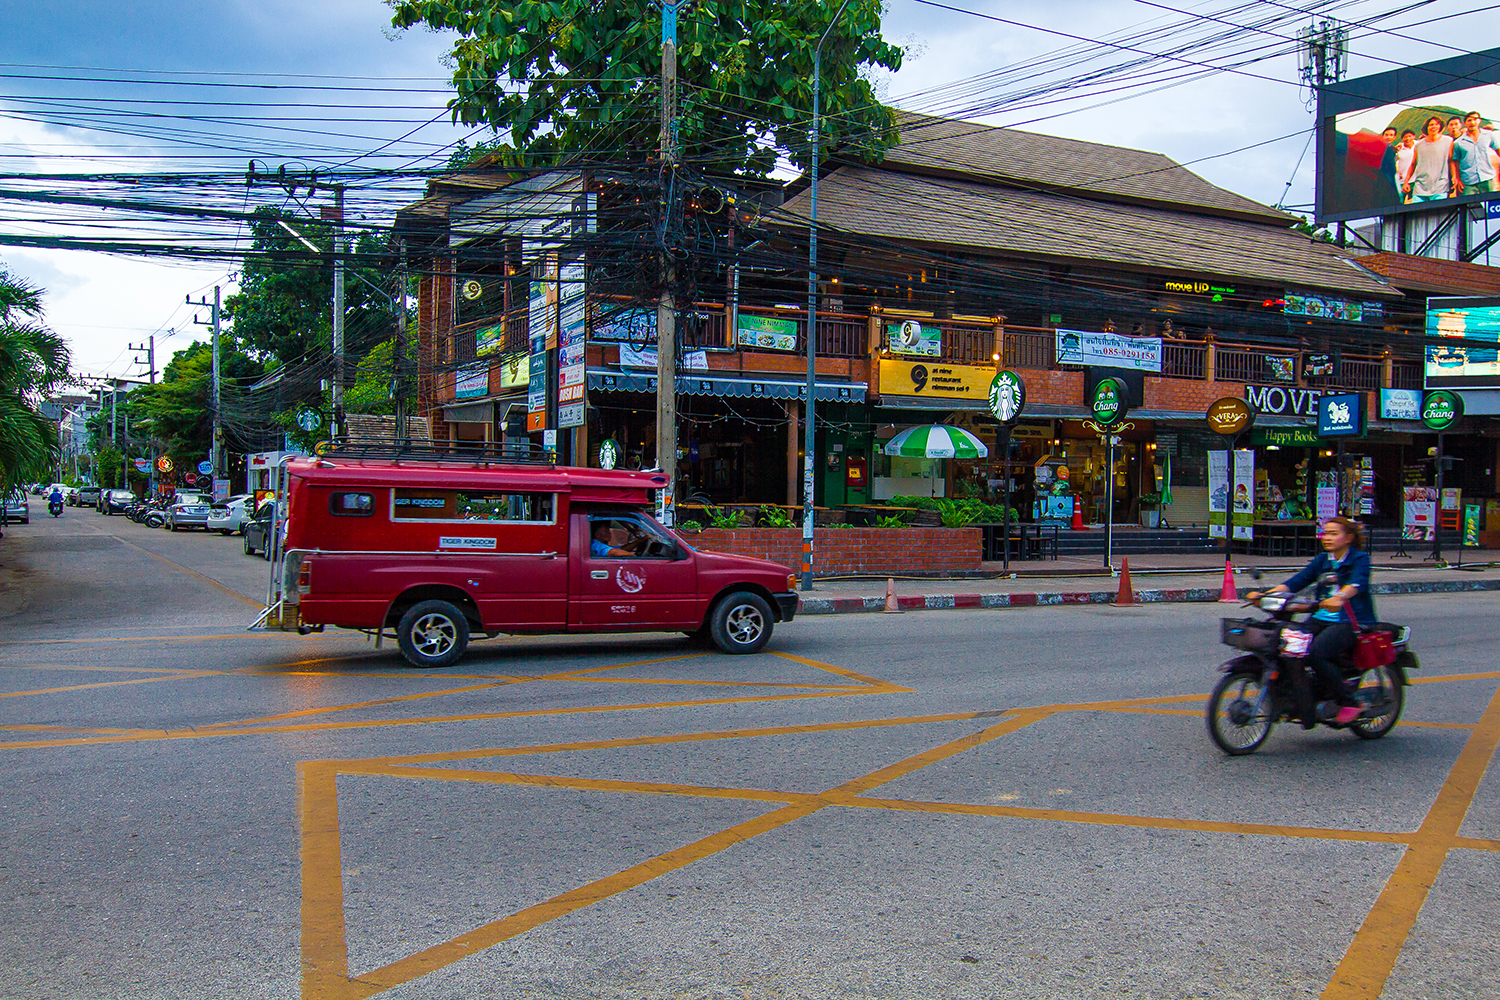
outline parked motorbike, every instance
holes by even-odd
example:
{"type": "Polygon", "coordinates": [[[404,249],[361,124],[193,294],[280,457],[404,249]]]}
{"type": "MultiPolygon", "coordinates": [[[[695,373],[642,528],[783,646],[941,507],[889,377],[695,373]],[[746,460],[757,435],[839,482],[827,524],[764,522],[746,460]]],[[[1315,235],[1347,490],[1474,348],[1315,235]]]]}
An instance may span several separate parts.
{"type": "Polygon", "coordinates": [[[1209,697],[1206,724],[1212,739],[1226,755],[1250,755],[1262,746],[1279,720],[1297,722],[1310,729],[1319,724],[1350,730],[1361,739],[1379,739],[1396,727],[1403,709],[1407,673],[1420,667],[1417,656],[1409,649],[1410,628],[1380,622],[1359,628],[1360,633],[1383,632],[1389,639],[1395,655],[1392,662],[1361,672],[1350,653],[1339,664],[1344,680],[1362,714],[1345,725],[1318,717],[1317,703],[1327,697],[1306,658],[1311,634],[1298,628],[1294,616],[1316,611],[1316,604],[1297,600],[1295,596],[1278,592],[1247,603],[1269,614],[1268,619],[1226,618],[1221,620],[1221,642],[1243,653],[1221,666],[1224,674],[1209,697]]]}

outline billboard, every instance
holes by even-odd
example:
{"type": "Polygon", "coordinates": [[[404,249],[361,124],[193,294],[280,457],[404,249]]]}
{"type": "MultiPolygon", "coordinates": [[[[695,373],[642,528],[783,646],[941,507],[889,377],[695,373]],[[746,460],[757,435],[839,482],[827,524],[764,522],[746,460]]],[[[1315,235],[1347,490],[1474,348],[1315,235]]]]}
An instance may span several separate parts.
{"type": "Polygon", "coordinates": [[[1492,50],[1339,83],[1319,90],[1317,216],[1320,221],[1363,218],[1432,209],[1441,206],[1500,199],[1500,50],[1492,50]]]}
{"type": "Polygon", "coordinates": [[[1426,316],[1426,335],[1425,384],[1427,388],[1500,388],[1500,298],[1429,298],[1426,316]]]}

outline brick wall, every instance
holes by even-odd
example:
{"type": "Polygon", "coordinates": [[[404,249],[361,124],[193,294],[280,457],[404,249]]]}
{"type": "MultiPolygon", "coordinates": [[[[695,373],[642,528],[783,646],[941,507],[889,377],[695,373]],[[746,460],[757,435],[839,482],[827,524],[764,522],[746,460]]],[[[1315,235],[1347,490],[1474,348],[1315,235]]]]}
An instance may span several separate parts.
{"type": "Polygon", "coordinates": [[[1245,385],[1237,382],[1208,382],[1192,380],[1149,377],[1145,379],[1144,408],[1149,409],[1184,411],[1202,414],[1217,399],[1228,396],[1245,399],[1245,385]]]}
{"type": "Polygon", "coordinates": [[[1026,387],[1027,402],[1042,404],[1084,406],[1084,372],[1077,370],[1018,369],[1017,373],[1021,375],[1026,387]]]}
{"type": "MultiPolygon", "coordinates": [[[[883,575],[939,575],[980,570],[982,531],[977,528],[915,528],[893,529],[865,528],[831,529],[815,529],[815,574],[819,577],[860,574],[883,575]]],[[[779,562],[793,572],[800,570],[802,555],[801,529],[752,528],[735,530],[709,529],[684,535],[693,545],[706,550],[750,556],[779,562]]]]}

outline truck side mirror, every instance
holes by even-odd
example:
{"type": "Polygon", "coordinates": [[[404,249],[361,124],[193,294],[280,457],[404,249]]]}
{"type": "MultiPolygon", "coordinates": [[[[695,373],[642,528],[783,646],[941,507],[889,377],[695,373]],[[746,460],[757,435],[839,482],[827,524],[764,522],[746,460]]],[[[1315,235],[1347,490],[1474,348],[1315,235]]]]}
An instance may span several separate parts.
{"type": "Polygon", "coordinates": [[[688,552],[682,545],[674,543],[672,551],[672,561],[681,561],[688,558],[688,552]]]}

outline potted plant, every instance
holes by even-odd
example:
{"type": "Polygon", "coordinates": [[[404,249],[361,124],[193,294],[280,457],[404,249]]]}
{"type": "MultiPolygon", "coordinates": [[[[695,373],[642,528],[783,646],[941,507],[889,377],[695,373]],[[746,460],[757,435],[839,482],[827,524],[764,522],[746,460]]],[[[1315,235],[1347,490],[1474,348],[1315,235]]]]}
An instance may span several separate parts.
{"type": "Polygon", "coordinates": [[[1162,495],[1158,492],[1142,494],[1139,499],[1140,522],[1143,527],[1150,528],[1160,528],[1161,513],[1160,508],[1162,495]]]}

